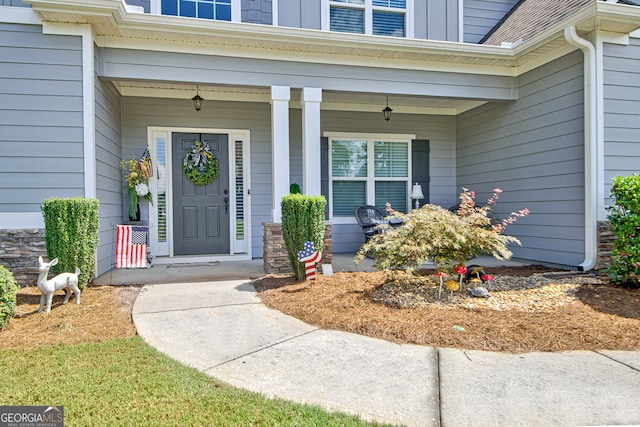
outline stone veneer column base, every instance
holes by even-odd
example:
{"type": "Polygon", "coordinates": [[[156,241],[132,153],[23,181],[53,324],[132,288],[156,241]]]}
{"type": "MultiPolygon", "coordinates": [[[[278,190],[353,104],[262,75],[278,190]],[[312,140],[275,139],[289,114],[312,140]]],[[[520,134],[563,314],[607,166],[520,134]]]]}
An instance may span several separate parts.
{"type": "MultiPolygon", "coordinates": [[[[285,244],[282,235],[282,223],[263,223],[264,231],[264,245],[263,264],[265,273],[272,274],[282,274],[293,273],[289,263],[289,259],[285,244]]],[[[331,236],[332,226],[330,222],[325,222],[324,244],[322,257],[323,257],[322,263],[330,264],[332,259],[332,240],[331,236]]],[[[319,264],[318,269],[321,273],[321,264],[319,264]]]]}
{"type": "Polygon", "coordinates": [[[37,260],[39,256],[47,257],[46,251],[44,229],[14,229],[12,230],[0,230],[0,264],[8,268],[13,274],[17,284],[22,287],[36,285],[38,276],[38,264],[37,260]]]}
{"type": "Polygon", "coordinates": [[[595,269],[600,270],[612,265],[613,261],[612,255],[614,236],[611,231],[611,225],[609,221],[598,221],[597,229],[598,231],[598,258],[595,269]]]}

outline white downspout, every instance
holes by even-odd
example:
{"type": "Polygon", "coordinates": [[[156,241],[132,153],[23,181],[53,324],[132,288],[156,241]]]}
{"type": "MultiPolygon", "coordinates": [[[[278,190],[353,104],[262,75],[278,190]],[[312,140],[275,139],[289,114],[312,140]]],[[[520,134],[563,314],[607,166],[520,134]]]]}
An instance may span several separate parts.
{"type": "Polygon", "coordinates": [[[596,49],[590,42],[579,37],[574,26],[568,26],[563,32],[568,43],[582,50],[584,54],[584,122],[585,144],[585,163],[584,167],[585,187],[585,260],[576,267],[582,271],[592,270],[595,266],[597,261],[597,208],[598,204],[597,195],[597,118],[596,49]]]}

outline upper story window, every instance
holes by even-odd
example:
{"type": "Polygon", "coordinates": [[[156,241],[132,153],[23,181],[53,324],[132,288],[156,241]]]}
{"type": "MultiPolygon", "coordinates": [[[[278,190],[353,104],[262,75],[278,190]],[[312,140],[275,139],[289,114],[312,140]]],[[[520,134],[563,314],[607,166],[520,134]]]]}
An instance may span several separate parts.
{"type": "Polygon", "coordinates": [[[410,12],[412,0],[325,0],[325,19],[323,23],[323,29],[332,31],[365,34],[402,37],[410,36],[407,23],[410,12]]]}
{"type": "Polygon", "coordinates": [[[232,0],[161,0],[161,14],[168,15],[228,21],[232,21],[232,0]]]}

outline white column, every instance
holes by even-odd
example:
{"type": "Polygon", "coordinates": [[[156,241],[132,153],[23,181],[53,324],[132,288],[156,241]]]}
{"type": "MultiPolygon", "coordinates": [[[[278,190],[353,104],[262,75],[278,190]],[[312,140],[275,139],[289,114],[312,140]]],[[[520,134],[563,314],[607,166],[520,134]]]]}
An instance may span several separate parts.
{"type": "Polygon", "coordinates": [[[303,193],[309,195],[321,195],[320,138],[320,103],[322,100],[322,89],[318,88],[303,88],[301,99],[302,109],[302,124],[303,172],[303,193]]]}
{"type": "Polygon", "coordinates": [[[280,204],[282,197],[289,193],[290,172],[289,161],[289,110],[290,88],[286,86],[271,86],[272,122],[272,189],[273,199],[272,222],[281,222],[282,213],[280,204]]]}

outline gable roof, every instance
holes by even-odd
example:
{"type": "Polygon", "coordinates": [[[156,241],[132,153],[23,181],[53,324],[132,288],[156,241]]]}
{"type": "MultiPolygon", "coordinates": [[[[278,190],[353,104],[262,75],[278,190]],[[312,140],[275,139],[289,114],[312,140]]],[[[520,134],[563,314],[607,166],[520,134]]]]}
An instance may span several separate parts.
{"type": "Polygon", "coordinates": [[[485,37],[479,44],[495,45],[499,45],[503,42],[513,43],[522,39],[523,41],[528,39],[556,23],[557,23],[587,6],[596,2],[595,0],[520,0],[513,8],[485,37]]]}

